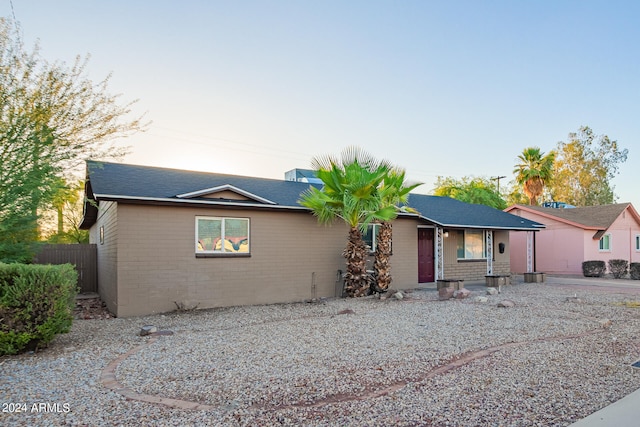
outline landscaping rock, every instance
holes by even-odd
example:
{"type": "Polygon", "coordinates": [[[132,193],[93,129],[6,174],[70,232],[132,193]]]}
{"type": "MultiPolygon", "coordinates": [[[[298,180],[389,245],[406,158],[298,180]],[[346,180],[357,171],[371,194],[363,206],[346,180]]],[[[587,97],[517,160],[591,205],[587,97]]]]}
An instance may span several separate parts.
{"type": "Polygon", "coordinates": [[[486,290],[487,295],[497,295],[499,293],[497,289],[498,288],[496,288],[491,287],[486,290]]]}
{"type": "Polygon", "coordinates": [[[604,329],[608,329],[611,327],[612,323],[613,322],[609,319],[605,319],[601,321],[600,322],[600,326],[604,329]]]}
{"type": "Polygon", "coordinates": [[[462,288],[462,289],[455,291],[454,292],[453,297],[457,299],[464,299],[468,297],[471,293],[468,289],[462,288]]]}
{"type": "Polygon", "coordinates": [[[403,293],[399,291],[395,293],[394,292],[393,297],[399,300],[402,300],[404,297],[403,293]]]}
{"type": "Polygon", "coordinates": [[[476,296],[474,300],[475,302],[484,303],[488,302],[488,298],[484,296],[476,296]]]}
{"type": "Polygon", "coordinates": [[[516,306],[515,305],[515,303],[513,301],[509,300],[503,300],[496,305],[499,307],[507,308],[512,307],[516,306]]]}
{"type": "Polygon", "coordinates": [[[448,300],[452,298],[455,291],[453,287],[448,287],[446,288],[442,288],[438,290],[439,298],[441,300],[448,300]]]}
{"type": "Polygon", "coordinates": [[[157,332],[157,327],[152,325],[146,325],[142,327],[140,331],[140,336],[146,336],[151,334],[157,332]]]}

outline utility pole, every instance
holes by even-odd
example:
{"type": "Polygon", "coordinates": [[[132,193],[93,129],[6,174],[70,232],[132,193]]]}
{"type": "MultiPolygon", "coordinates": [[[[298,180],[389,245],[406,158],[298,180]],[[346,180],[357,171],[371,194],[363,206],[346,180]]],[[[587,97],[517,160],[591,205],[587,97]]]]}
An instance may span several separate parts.
{"type": "Polygon", "coordinates": [[[500,180],[506,178],[506,176],[495,176],[497,177],[492,177],[491,180],[493,180],[497,181],[497,192],[499,196],[500,194],[500,180]]]}

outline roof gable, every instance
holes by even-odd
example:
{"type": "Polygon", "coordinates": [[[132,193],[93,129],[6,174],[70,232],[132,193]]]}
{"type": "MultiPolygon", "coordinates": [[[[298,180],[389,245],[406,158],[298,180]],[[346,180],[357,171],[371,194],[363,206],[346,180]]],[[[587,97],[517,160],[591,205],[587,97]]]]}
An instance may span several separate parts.
{"type": "Polygon", "coordinates": [[[276,204],[275,202],[240,189],[232,185],[227,184],[219,186],[182,194],[177,195],[176,198],[187,199],[199,198],[222,200],[233,200],[254,201],[267,204],[276,204]]]}
{"type": "Polygon", "coordinates": [[[588,230],[606,230],[621,216],[624,211],[629,211],[640,224],[640,218],[638,214],[630,203],[621,203],[608,205],[580,207],[574,208],[550,208],[537,206],[521,205],[514,205],[506,209],[507,212],[518,210],[534,213],[546,218],[548,218],[576,227],[588,230]]]}

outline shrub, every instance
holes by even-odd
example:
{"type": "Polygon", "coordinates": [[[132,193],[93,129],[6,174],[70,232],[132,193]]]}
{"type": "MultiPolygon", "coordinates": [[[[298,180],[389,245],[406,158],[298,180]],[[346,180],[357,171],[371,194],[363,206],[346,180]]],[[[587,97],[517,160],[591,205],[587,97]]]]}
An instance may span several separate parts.
{"type": "Polygon", "coordinates": [[[608,261],[609,272],[610,271],[614,278],[618,279],[626,276],[628,272],[628,261],[620,259],[613,259],[608,261]]]}
{"type": "Polygon", "coordinates": [[[72,265],[42,265],[4,264],[0,263],[0,329],[0,355],[11,354],[43,348],[58,334],[68,332],[72,324],[74,300],[77,290],[77,273],[72,265]]]}
{"type": "Polygon", "coordinates": [[[582,264],[583,275],[586,277],[603,277],[606,270],[606,265],[604,261],[598,260],[594,260],[590,261],[584,261],[582,264]]]}
{"type": "Polygon", "coordinates": [[[630,278],[634,280],[640,280],[640,263],[636,262],[632,262],[631,264],[630,262],[630,278]]]}

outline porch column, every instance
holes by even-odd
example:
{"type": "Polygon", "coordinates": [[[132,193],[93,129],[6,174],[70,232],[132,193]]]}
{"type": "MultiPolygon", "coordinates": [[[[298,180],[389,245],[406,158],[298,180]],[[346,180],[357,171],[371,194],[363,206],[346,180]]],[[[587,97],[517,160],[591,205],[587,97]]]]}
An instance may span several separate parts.
{"type": "Polygon", "coordinates": [[[436,246],[435,250],[436,266],[435,277],[436,275],[436,280],[440,280],[444,279],[444,265],[443,234],[443,229],[440,227],[436,227],[436,246]]]}
{"type": "Polygon", "coordinates": [[[526,272],[533,272],[533,231],[527,231],[526,244],[526,272]]]}
{"type": "Polygon", "coordinates": [[[487,229],[486,233],[486,245],[487,265],[487,275],[492,275],[493,273],[493,231],[487,229]]]}

